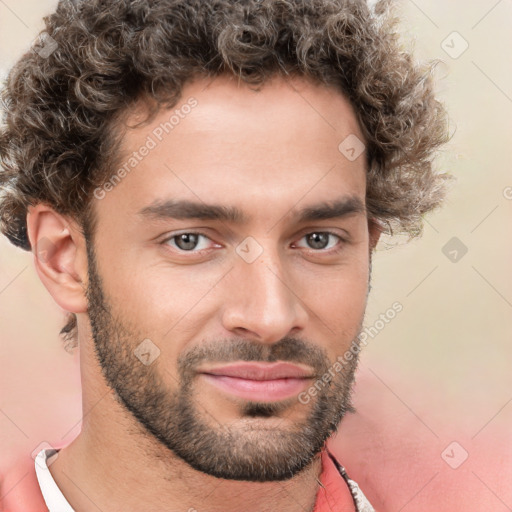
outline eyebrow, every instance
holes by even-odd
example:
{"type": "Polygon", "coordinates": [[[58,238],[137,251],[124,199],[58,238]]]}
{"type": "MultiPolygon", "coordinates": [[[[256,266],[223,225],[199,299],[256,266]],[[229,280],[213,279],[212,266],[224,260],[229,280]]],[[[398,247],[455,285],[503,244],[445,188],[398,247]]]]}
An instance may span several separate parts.
{"type": "MultiPolygon", "coordinates": [[[[235,224],[247,224],[250,220],[241,209],[234,206],[226,206],[186,200],[159,200],[139,211],[138,214],[144,217],[159,219],[191,219],[219,221],[235,224]]],[[[317,220],[323,220],[340,218],[357,213],[366,213],[366,207],[358,196],[346,196],[330,202],[324,202],[301,209],[292,213],[287,214],[299,223],[317,220]]]]}

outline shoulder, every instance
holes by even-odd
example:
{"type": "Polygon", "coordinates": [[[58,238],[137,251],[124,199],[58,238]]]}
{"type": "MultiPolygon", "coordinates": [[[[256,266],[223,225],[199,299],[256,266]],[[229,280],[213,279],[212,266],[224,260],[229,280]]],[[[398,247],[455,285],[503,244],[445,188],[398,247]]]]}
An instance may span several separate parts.
{"type": "Polygon", "coordinates": [[[45,502],[40,489],[35,470],[35,463],[33,459],[28,457],[16,461],[11,465],[7,469],[0,477],[0,512],[48,512],[45,502]]]}
{"type": "Polygon", "coordinates": [[[331,459],[341,475],[346,482],[349,488],[355,503],[357,512],[375,512],[375,510],[366,497],[360,488],[358,484],[349,477],[345,469],[332,453],[327,449],[327,454],[331,459]]]}

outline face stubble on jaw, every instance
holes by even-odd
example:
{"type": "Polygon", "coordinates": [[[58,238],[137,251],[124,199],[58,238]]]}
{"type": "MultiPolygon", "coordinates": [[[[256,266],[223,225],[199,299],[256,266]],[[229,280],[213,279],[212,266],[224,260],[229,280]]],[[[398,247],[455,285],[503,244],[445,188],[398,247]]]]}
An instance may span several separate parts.
{"type": "MultiPolygon", "coordinates": [[[[196,370],[201,363],[245,361],[273,362],[278,360],[308,364],[319,378],[327,374],[332,365],[324,350],[313,344],[294,338],[285,338],[271,345],[259,344],[242,339],[228,340],[196,346],[181,354],[177,362],[179,380],[172,387],[163,380],[164,370],[155,362],[146,366],[134,355],[134,350],[146,336],[137,336],[134,328],[130,329],[127,322],[113,314],[111,305],[107,300],[98,270],[92,241],[87,240],[88,269],[89,280],[87,289],[88,311],[91,325],[95,354],[106,382],[115,393],[116,399],[138,422],[144,432],[196,470],[218,478],[246,481],[263,482],[286,480],[308,467],[347,412],[355,412],[350,398],[358,357],[352,358],[327,384],[321,381],[317,394],[306,404],[300,404],[297,397],[279,402],[245,402],[240,407],[240,420],[223,426],[194,399],[194,379],[197,375],[196,370]],[[298,407],[310,407],[306,418],[291,428],[277,426],[264,428],[264,418],[285,416],[287,410],[298,407]]],[[[352,343],[359,344],[359,334],[352,343]]]]}

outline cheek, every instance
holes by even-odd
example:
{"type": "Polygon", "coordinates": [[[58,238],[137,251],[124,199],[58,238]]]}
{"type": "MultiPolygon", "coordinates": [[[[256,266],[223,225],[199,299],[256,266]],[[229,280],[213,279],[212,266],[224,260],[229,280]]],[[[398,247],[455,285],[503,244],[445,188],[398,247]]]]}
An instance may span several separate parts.
{"type": "Polygon", "coordinates": [[[127,332],[133,336],[152,339],[161,349],[159,340],[168,332],[177,321],[180,314],[181,295],[174,290],[170,283],[156,273],[131,260],[125,253],[125,258],[116,261],[106,258],[102,261],[101,276],[103,290],[107,304],[111,308],[113,317],[117,319],[127,332]]]}
{"type": "Polygon", "coordinates": [[[364,315],[367,300],[369,271],[368,262],[363,258],[356,265],[340,266],[328,271],[309,275],[304,273],[300,275],[301,290],[300,297],[311,311],[310,320],[313,324],[318,323],[318,328],[322,330],[339,345],[340,341],[348,345],[358,333],[359,327],[364,315]]]}
{"type": "Polygon", "coordinates": [[[216,306],[213,302],[215,295],[215,288],[219,280],[218,272],[202,273],[194,273],[191,266],[184,270],[161,264],[147,266],[138,265],[138,271],[115,274],[112,278],[112,287],[115,291],[116,311],[131,328],[151,339],[158,345],[166,359],[175,359],[192,338],[196,337],[216,306]]]}

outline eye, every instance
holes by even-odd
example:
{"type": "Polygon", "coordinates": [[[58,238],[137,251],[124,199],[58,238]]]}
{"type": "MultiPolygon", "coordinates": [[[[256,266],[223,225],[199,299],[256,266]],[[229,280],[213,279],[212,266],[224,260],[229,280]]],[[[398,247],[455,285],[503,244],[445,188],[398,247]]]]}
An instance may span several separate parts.
{"type": "Polygon", "coordinates": [[[207,236],[200,233],[190,232],[184,232],[168,238],[161,243],[169,244],[172,247],[184,252],[192,252],[197,251],[209,248],[200,243],[200,239],[210,240],[207,236]]]}
{"type": "Polygon", "coordinates": [[[305,239],[310,248],[317,250],[328,250],[336,246],[336,242],[339,241],[343,242],[344,241],[339,235],[329,231],[317,231],[306,234],[301,240],[305,239]],[[333,237],[338,240],[334,240],[334,244],[329,245],[329,237],[333,237]]]}

